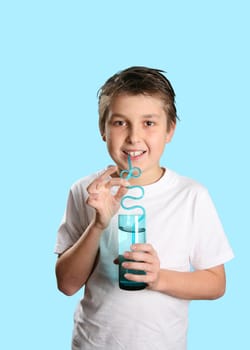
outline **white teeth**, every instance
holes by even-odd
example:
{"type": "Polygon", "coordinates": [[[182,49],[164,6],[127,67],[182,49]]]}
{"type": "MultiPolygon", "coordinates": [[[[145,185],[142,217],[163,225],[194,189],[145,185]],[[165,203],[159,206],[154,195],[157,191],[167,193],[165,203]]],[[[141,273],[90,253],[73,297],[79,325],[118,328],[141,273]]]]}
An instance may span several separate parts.
{"type": "Polygon", "coordinates": [[[133,152],[128,152],[128,154],[132,157],[134,157],[139,156],[143,154],[143,151],[131,151],[133,152]]]}

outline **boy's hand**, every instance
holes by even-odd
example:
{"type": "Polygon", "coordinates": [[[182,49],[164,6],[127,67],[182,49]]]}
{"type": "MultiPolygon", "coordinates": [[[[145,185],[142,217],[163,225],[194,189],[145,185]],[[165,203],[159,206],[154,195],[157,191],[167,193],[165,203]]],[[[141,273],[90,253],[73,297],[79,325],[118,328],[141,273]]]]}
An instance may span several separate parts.
{"type": "Polygon", "coordinates": [[[153,289],[157,284],[159,279],[160,267],[160,262],[157,253],[154,249],[151,244],[144,243],[146,244],[136,244],[132,245],[131,250],[133,251],[125,252],[124,255],[125,258],[134,261],[126,262],[122,264],[126,269],[139,270],[145,271],[146,275],[126,274],[125,273],[125,277],[129,280],[139,282],[143,282],[148,284],[148,288],[153,289]]]}
{"type": "Polygon", "coordinates": [[[117,171],[117,166],[112,166],[106,170],[103,174],[96,179],[89,185],[87,189],[89,196],[86,202],[89,206],[93,207],[96,211],[96,214],[94,224],[102,230],[103,230],[108,226],[110,221],[113,216],[118,210],[120,206],[120,201],[123,196],[127,193],[129,184],[127,180],[117,177],[109,177],[117,171]],[[111,195],[111,188],[115,186],[119,187],[115,195],[111,195]]]}

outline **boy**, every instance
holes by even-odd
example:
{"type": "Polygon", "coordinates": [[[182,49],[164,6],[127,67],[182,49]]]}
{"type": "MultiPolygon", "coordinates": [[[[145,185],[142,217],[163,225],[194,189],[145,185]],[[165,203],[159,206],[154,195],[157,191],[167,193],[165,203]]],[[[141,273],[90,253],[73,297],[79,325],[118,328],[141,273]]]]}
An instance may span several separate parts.
{"type": "Polygon", "coordinates": [[[71,187],[66,212],[58,233],[56,252],[59,256],[56,266],[58,288],[67,295],[72,295],[85,285],[84,297],[79,304],[75,316],[72,349],[145,350],[149,349],[170,350],[185,350],[186,346],[189,301],[195,299],[217,299],[225,293],[225,277],[224,264],[234,256],[225,236],[215,209],[206,189],[198,183],[178,175],[167,168],[161,167],[160,160],[166,144],[170,142],[175,131],[176,121],[175,93],[170,83],[160,70],[143,67],[131,67],[114,75],[102,87],[99,94],[99,125],[102,138],[106,142],[108,151],[116,165],[98,173],[81,179],[71,187]],[[129,252],[124,252],[124,258],[133,261],[124,263],[124,267],[133,270],[144,270],[146,274],[126,274],[126,278],[132,281],[147,283],[147,288],[140,291],[126,291],[119,289],[116,260],[118,252],[117,233],[117,215],[121,213],[120,200],[128,191],[128,185],[140,185],[144,187],[145,194],[140,203],[147,211],[147,244],[134,244],[129,252]],[[129,155],[134,166],[140,168],[142,172],[140,177],[127,180],[119,177],[120,170],[128,168],[127,161],[129,155]]]}

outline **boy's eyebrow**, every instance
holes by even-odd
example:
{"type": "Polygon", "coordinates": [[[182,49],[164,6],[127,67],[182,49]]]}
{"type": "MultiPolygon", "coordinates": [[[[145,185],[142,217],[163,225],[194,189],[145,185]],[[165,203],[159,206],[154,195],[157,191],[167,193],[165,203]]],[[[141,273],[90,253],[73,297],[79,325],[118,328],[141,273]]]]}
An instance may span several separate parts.
{"type": "Polygon", "coordinates": [[[110,115],[110,118],[119,117],[125,118],[127,117],[119,113],[114,113],[110,115]]]}
{"type": "MultiPolygon", "coordinates": [[[[141,118],[159,118],[161,117],[157,114],[144,114],[146,115],[141,115],[141,118]]],[[[113,113],[112,115],[111,113],[110,119],[116,117],[122,118],[126,118],[127,116],[124,115],[119,113],[113,113]]]]}

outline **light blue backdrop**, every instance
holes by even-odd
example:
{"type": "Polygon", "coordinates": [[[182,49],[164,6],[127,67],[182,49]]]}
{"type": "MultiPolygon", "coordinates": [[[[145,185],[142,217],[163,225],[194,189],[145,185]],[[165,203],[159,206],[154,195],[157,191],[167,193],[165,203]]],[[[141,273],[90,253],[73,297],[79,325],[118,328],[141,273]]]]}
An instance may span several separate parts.
{"type": "Polygon", "coordinates": [[[173,1],[131,1],[86,1],[8,0],[0,3],[0,41],[1,189],[1,326],[0,349],[70,349],[73,311],[82,293],[69,298],[57,292],[54,274],[55,257],[53,253],[57,229],[64,210],[69,187],[76,179],[111,163],[97,129],[97,90],[110,75],[130,65],[146,65],[166,70],[176,91],[178,113],[181,119],[172,144],[167,147],[162,163],[183,174],[195,178],[209,188],[236,256],[227,266],[228,286],[227,294],[221,300],[192,302],[190,312],[189,350],[250,348],[249,333],[249,224],[249,61],[249,8],[247,0],[173,1]]]}

